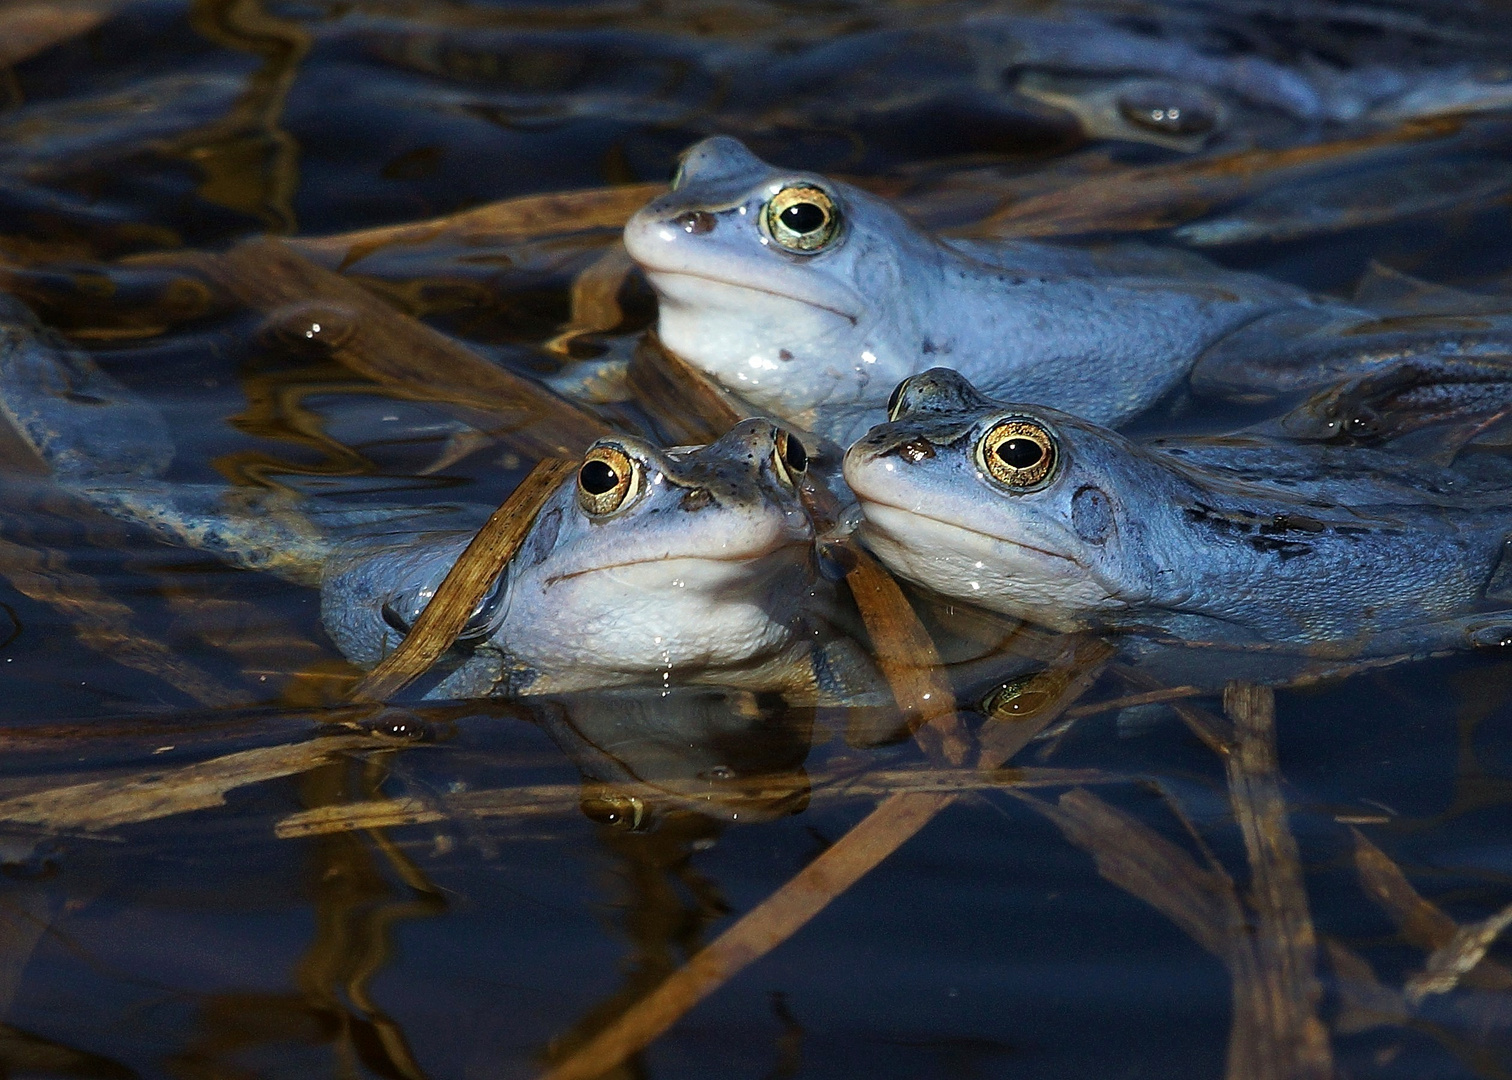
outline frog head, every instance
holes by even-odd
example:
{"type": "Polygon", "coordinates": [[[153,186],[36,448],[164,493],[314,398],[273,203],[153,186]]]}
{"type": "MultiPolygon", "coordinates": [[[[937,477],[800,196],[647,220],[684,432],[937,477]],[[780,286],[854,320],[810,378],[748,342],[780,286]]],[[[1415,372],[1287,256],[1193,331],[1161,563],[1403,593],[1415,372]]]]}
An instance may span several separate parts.
{"type": "Polygon", "coordinates": [[[983,396],[955,371],[936,368],[901,382],[889,403],[889,422],[875,427],[846,453],[843,473],[862,506],[861,538],[895,573],[942,593],[1065,631],[1098,623],[1098,612],[1118,611],[1147,597],[1153,571],[1145,543],[1139,500],[1158,500],[1162,477],[1126,439],[1054,409],[997,402],[983,396]]]}
{"type": "MultiPolygon", "coordinates": [[[[796,487],[808,463],[801,442],[766,420],[746,420],[708,447],[662,450],[629,435],[602,438],[590,447],[576,473],[549,496],[503,576],[470,617],[460,641],[480,658],[463,665],[471,674],[447,687],[485,694],[486,658],[504,656],[523,677],[516,689],[538,693],[647,682],[710,681],[742,685],[742,675],[809,646],[801,631],[817,581],[811,524],[796,487]]],[[[322,589],[325,622],[344,652],[360,662],[374,662],[402,640],[469,539],[464,535],[441,541],[433,536],[344,559],[322,589]]],[[[782,675],[763,669],[761,688],[781,688],[782,675]]]]}
{"type": "Polygon", "coordinates": [[[667,347],[767,412],[813,429],[818,407],[880,409],[889,388],[917,367],[917,341],[908,350],[897,346],[899,313],[888,299],[902,294],[909,273],[937,244],[885,203],[851,186],[811,173],[778,169],[758,159],[735,139],[715,136],[686,151],[670,192],[638,211],[625,227],[625,245],[659,295],[658,333],[667,347]]]}
{"type": "MultiPolygon", "coordinates": [[[[538,673],[565,673],[603,685],[619,672],[625,682],[696,677],[701,672],[753,666],[789,648],[798,634],[805,599],[814,582],[813,528],[795,487],[808,463],[800,441],[765,420],[746,420],[708,447],[662,451],[641,440],[621,436],[601,439],[589,449],[575,476],[547,503],[511,566],[499,639],[512,656],[538,673]]],[[[562,677],[545,681],[563,689],[562,677]]]]}

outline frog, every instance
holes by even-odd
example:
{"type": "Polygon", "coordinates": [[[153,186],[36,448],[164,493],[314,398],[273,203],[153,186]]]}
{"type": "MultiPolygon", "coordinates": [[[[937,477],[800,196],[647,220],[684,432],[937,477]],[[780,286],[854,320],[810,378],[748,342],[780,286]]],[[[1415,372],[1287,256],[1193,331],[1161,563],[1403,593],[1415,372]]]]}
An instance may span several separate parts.
{"type": "Polygon", "coordinates": [[[918,227],[884,199],[816,173],[779,169],[760,160],[735,138],[717,135],[686,151],[669,191],[636,212],[625,226],[623,243],[658,295],[657,335],[664,346],[767,414],[847,445],[880,419],[888,394],[901,379],[938,365],[958,369],[989,392],[1049,403],[1105,425],[1123,424],[1179,389],[1197,357],[1220,339],[1264,315],[1320,303],[1294,286],[1253,274],[1222,269],[1199,256],[1133,244],[1088,248],[1029,241],[945,240],[918,227]]]}
{"type": "Polygon", "coordinates": [[[1397,476],[1416,477],[1434,467],[1381,450],[1245,439],[1147,445],[1058,409],[993,400],[953,370],[934,369],[899,384],[884,422],[848,450],[843,471],[860,504],[859,538],[894,572],[931,590],[1060,631],[1110,631],[1162,644],[1276,652],[1335,662],[1420,655],[1505,642],[1512,573],[1504,557],[1512,510],[1512,481],[1503,464],[1478,474],[1444,472],[1431,498],[1397,476]]]}
{"type": "MultiPolygon", "coordinates": [[[[515,555],[474,610],[446,662],[430,674],[425,697],[450,698],[557,693],[618,685],[714,683],[820,701],[873,692],[875,676],[855,643],[830,623],[836,588],[819,570],[813,527],[797,488],[807,469],[806,449],[787,430],[759,417],[741,422],[707,446],[663,449],[632,435],[606,436],[591,444],[577,469],[549,494],[515,555]]],[[[167,421],[155,405],[105,372],[92,358],[40,324],[22,303],[0,294],[0,414],[49,469],[51,483],[102,512],[147,529],[159,539],[319,590],[322,625],[346,658],[369,669],[397,647],[493,508],[456,502],[408,506],[313,499],[289,491],[176,481],[169,470],[175,451],[167,421]]]]}

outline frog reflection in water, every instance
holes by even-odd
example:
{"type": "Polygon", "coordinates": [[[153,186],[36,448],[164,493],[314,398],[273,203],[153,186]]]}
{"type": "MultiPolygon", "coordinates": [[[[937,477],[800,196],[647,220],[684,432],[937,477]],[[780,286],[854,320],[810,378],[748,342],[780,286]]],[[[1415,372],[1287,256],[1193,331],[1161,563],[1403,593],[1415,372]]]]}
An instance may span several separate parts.
{"type": "MultiPolygon", "coordinates": [[[[825,632],[832,587],[817,574],[812,529],[794,484],[807,459],[800,442],[766,421],[748,419],[709,447],[662,451],[630,437],[603,438],[589,450],[579,471],[549,497],[515,558],[468,621],[453,669],[428,691],[435,698],[549,692],[619,684],[699,681],[782,691],[804,698],[839,696],[870,676],[851,641],[825,632]]],[[[490,510],[474,506],[353,506],[297,500],[278,492],[163,480],[173,449],[165,421],[155,408],[103,373],[90,359],[43,330],[19,304],[0,296],[0,409],[67,490],[111,514],[144,525],[169,542],[206,550],[229,562],[320,588],[323,624],[338,647],[357,664],[372,665],[397,646],[490,510]]]]}
{"type": "Polygon", "coordinates": [[[1380,451],[1246,440],[1170,442],[1155,450],[1054,409],[999,403],[980,394],[956,372],[936,368],[899,386],[890,417],[848,451],[844,474],[861,502],[863,540],[896,572],[939,592],[1062,630],[1115,628],[1148,631],[1151,636],[1340,659],[1417,654],[1480,643],[1500,644],[1510,622],[1494,610],[1512,598],[1512,571],[1502,565],[1503,539],[1512,520],[1512,487],[1504,468],[1479,477],[1442,470],[1380,451]]]}
{"type": "Polygon", "coordinates": [[[1312,302],[1299,290],[1257,276],[1225,271],[1195,256],[1131,246],[1096,251],[1027,242],[992,243],[946,242],[920,230],[885,202],[841,182],[769,167],[734,139],[716,136],[688,150],[670,192],[637,212],[625,228],[625,244],[659,295],[658,333],[666,346],[764,410],[845,443],[879,420],[889,392],[900,379],[938,364],[960,370],[989,390],[1024,400],[1046,400],[1105,424],[1128,420],[1180,385],[1199,353],[1226,334],[1267,313],[1312,302]]]}
{"type": "Polygon", "coordinates": [[[809,785],[803,764],[810,750],[815,709],[789,706],[774,695],[712,687],[633,688],[534,698],[528,706],[534,718],[582,773],[582,811],[594,821],[634,831],[648,831],[669,813],[691,812],[722,822],[747,824],[797,813],[808,804],[809,785]]]}

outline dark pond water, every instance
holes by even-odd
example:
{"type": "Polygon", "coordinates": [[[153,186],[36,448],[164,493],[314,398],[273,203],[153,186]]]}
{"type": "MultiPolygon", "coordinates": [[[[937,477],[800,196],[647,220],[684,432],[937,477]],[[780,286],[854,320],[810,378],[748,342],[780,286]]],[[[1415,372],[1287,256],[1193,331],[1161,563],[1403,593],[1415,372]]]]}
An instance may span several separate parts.
{"type": "MultiPolygon", "coordinates": [[[[323,633],[316,593],[158,540],[69,498],[7,443],[0,496],[0,1072],[13,1077],[530,1077],[561,1063],[898,792],[957,791],[954,801],[813,917],[604,1076],[671,1077],[1506,1077],[1512,1068],[1512,959],[1487,923],[1476,970],[1418,995],[1428,955],[1512,902],[1512,663],[1492,651],[1407,663],[1276,693],[1278,764],[1310,922],[1276,938],[1315,967],[1324,1058],[1296,1065],[1304,1038],[1236,1035],[1235,976],[1178,897],[1240,896],[1219,939],[1268,955],[1263,876],[1220,757],[1168,708],[1115,702],[1145,688],[1083,662],[1085,696],[1001,771],[938,770],[886,713],[787,707],[770,696],[705,688],[501,702],[342,704],[358,675],[323,633]],[[1141,889],[1107,868],[1121,852],[1155,876],[1141,889]],[[1245,1056],[1269,1040],[1289,1047],[1285,1065],[1245,1056]],[[1103,832],[1053,814],[1100,807],[1103,832]]],[[[175,480],[293,488],[315,500],[501,503],[531,464],[530,453],[418,384],[386,387],[298,338],[299,321],[165,272],[153,253],[217,252],[261,234],[308,238],[411,222],[518,196],[612,187],[644,200],[697,137],[730,132],[768,159],[844,175],[899,197],[927,222],[957,229],[1077,182],[1157,170],[1146,200],[1084,207],[1089,225],[1038,217],[1038,233],[1142,235],[1345,296],[1374,262],[1445,284],[1496,291],[1509,268],[1512,129],[1494,108],[1349,156],[1398,120],[1270,93],[1265,72],[1301,72],[1342,99],[1388,70],[1506,83],[1512,10],[1496,5],[1107,5],[1098,27],[1166,44],[1132,70],[1038,39],[1032,19],[1075,14],[1062,7],[672,0],[539,4],[231,1],[39,4],[0,3],[0,270],[4,283],[171,419],[175,480]],[[1181,144],[1065,106],[1152,65],[1196,94],[1205,78],[1223,119],[1181,144]],[[1232,187],[1178,196],[1166,167],[1247,152],[1259,204],[1232,187]],[[1228,207],[1248,224],[1220,243],[1167,229],[1228,207]],[[1314,146],[1319,166],[1269,181],[1277,153],[1314,146]],[[1201,77],[1194,56],[1241,65],[1201,77]]],[[[584,323],[573,283],[611,263],[619,220],[569,203],[486,245],[449,238],[378,251],[351,274],[385,300],[513,371],[564,386],[590,371],[611,379],[654,316],[654,296],[634,274],[609,274],[610,317],[584,323]]],[[[1010,631],[912,596],[949,657],[1010,631]]],[[[611,423],[676,437],[676,422],[646,399],[596,406],[611,423]]],[[[1054,645],[956,678],[963,701],[1057,653],[1054,645]]],[[[1148,421],[1145,428],[1224,428],[1249,414],[1211,410],[1148,421]]],[[[1217,693],[1184,701],[1220,715],[1217,693]]]]}

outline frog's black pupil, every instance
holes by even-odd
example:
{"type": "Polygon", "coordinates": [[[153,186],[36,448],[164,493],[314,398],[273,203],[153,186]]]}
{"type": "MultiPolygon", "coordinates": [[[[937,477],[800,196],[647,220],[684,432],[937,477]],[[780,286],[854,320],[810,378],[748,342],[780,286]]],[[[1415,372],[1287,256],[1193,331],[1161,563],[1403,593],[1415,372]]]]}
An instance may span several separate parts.
{"type": "Polygon", "coordinates": [[[593,495],[602,495],[612,490],[619,484],[619,478],[613,468],[601,460],[595,459],[587,462],[580,468],[579,481],[584,490],[593,495]]]}
{"type": "Polygon", "coordinates": [[[897,385],[892,392],[888,400],[886,408],[887,414],[890,418],[895,416],[907,381],[907,379],[897,385]]]}
{"type": "Polygon", "coordinates": [[[998,445],[995,452],[1004,463],[1015,469],[1025,469],[1031,467],[1040,461],[1044,454],[1043,448],[1033,440],[1015,437],[1007,440],[998,445]]]}
{"type": "Polygon", "coordinates": [[[797,438],[790,435],[785,440],[782,456],[784,464],[793,472],[800,473],[805,472],[808,460],[805,448],[797,438]]]}
{"type": "Polygon", "coordinates": [[[784,209],[779,216],[782,224],[795,233],[805,235],[820,229],[826,223],[827,215],[823,208],[811,202],[798,202],[784,209]]]}

